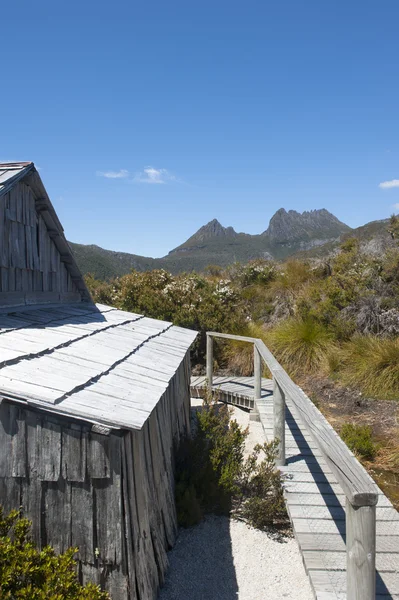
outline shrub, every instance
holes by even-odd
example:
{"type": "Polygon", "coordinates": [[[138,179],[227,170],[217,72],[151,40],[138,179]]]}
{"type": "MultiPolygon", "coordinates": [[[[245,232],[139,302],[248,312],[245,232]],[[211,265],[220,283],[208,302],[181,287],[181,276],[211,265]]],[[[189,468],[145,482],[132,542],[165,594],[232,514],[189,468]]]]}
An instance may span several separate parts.
{"type": "Polygon", "coordinates": [[[275,461],[277,454],[277,440],[270,443],[258,444],[243,465],[240,486],[240,490],[235,509],[235,514],[244,519],[252,526],[261,530],[272,526],[288,526],[288,519],[284,499],[281,474],[275,466],[275,461]],[[259,460],[261,453],[265,454],[263,460],[259,460]]]}
{"type": "Polygon", "coordinates": [[[308,373],[315,372],[324,366],[327,355],[333,351],[334,347],[333,335],[328,329],[313,318],[301,319],[291,318],[276,326],[270,333],[270,342],[271,347],[286,368],[294,375],[301,372],[308,373]]]}
{"type": "Polygon", "coordinates": [[[277,277],[277,271],[275,263],[269,260],[259,259],[255,259],[246,264],[234,263],[228,270],[229,275],[235,284],[243,288],[255,285],[266,286],[277,277]]]}
{"type": "Polygon", "coordinates": [[[345,345],[342,353],[343,359],[342,380],[349,385],[358,386],[365,394],[383,399],[397,399],[399,395],[399,338],[379,338],[372,336],[356,336],[345,345]]]}
{"type": "Polygon", "coordinates": [[[93,298],[94,302],[114,306],[118,305],[119,298],[118,291],[119,284],[118,280],[114,280],[111,282],[107,282],[96,279],[92,274],[87,274],[84,279],[87,286],[93,298]]]}
{"type": "Polygon", "coordinates": [[[345,423],[341,429],[341,438],[354,453],[365,459],[373,460],[375,456],[377,448],[372,439],[372,430],[370,426],[364,425],[358,425],[350,423],[345,423]]]}
{"type": "Polygon", "coordinates": [[[176,503],[179,522],[183,527],[194,524],[200,520],[205,512],[227,513],[230,509],[232,495],[237,492],[237,485],[243,460],[245,439],[248,432],[242,429],[235,420],[230,420],[231,410],[225,405],[219,405],[208,392],[202,406],[195,414],[194,435],[182,441],[177,452],[176,463],[176,503]]]}
{"type": "Polygon", "coordinates": [[[91,583],[81,587],[76,574],[76,564],[74,558],[78,548],[72,548],[57,556],[51,547],[47,546],[39,551],[29,539],[30,522],[21,516],[20,512],[15,510],[5,515],[0,505],[0,597],[4,600],[24,599],[39,600],[108,600],[110,596],[91,583]]]}
{"type": "Polygon", "coordinates": [[[228,513],[233,507],[233,514],[248,521],[253,526],[262,529],[272,524],[276,525],[287,524],[287,518],[284,502],[281,475],[274,465],[276,454],[276,442],[256,446],[248,459],[244,461],[244,444],[248,431],[241,428],[235,420],[230,420],[231,410],[225,405],[220,406],[208,393],[201,410],[197,411],[193,437],[182,441],[177,453],[176,468],[176,501],[179,524],[185,527],[197,524],[205,512],[228,513]],[[262,451],[266,455],[263,461],[258,460],[262,451]]]}

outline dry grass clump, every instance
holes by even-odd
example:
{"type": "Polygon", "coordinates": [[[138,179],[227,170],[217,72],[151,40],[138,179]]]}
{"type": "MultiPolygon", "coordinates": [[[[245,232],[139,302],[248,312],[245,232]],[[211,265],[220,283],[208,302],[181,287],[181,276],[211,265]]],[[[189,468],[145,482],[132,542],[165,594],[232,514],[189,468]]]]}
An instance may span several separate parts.
{"type": "MultiPolygon", "coordinates": [[[[245,342],[241,342],[229,340],[225,342],[223,350],[223,363],[230,373],[237,376],[252,376],[254,371],[254,349],[253,344],[245,342]]],[[[244,336],[262,339],[267,346],[268,331],[260,324],[250,322],[241,333],[244,336]]],[[[264,371],[264,377],[271,377],[265,366],[264,371]]]]}
{"type": "Polygon", "coordinates": [[[333,352],[335,347],[333,334],[323,325],[314,319],[309,318],[301,319],[292,318],[283,322],[270,331],[269,338],[269,343],[272,349],[276,354],[278,358],[291,374],[312,373],[326,369],[327,357],[333,356],[333,352]]]}
{"type": "Polygon", "coordinates": [[[347,385],[359,386],[365,394],[383,399],[399,399],[399,338],[380,338],[369,335],[362,336],[358,335],[344,345],[342,352],[343,364],[340,376],[347,385]]]}

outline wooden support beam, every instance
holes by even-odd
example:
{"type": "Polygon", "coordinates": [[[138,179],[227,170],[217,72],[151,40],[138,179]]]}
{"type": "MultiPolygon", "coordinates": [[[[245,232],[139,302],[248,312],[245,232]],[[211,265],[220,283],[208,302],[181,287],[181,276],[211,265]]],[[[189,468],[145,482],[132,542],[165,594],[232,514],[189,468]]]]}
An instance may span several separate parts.
{"type": "Polygon", "coordinates": [[[254,345],[254,400],[259,399],[261,396],[262,365],[261,360],[261,356],[255,344],[254,345]]]}
{"type": "Polygon", "coordinates": [[[346,501],[346,544],[347,566],[347,600],[375,600],[376,596],[376,506],[353,506],[347,498],[346,501]]]}
{"type": "Polygon", "coordinates": [[[273,399],[274,413],[274,437],[279,440],[278,449],[278,454],[276,458],[276,466],[282,466],[286,465],[285,448],[285,394],[274,377],[273,399]]]}
{"type": "Polygon", "coordinates": [[[207,384],[211,389],[213,380],[213,340],[211,335],[207,334],[206,339],[206,372],[207,384]]]}

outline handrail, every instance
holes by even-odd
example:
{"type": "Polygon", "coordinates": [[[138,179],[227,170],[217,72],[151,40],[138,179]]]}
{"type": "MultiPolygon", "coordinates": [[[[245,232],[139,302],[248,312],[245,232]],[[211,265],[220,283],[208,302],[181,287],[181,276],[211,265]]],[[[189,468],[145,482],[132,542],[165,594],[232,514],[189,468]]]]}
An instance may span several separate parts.
{"type": "Polygon", "coordinates": [[[207,332],[207,375],[208,385],[212,387],[213,369],[213,337],[252,343],[254,347],[255,387],[255,399],[260,397],[261,385],[260,357],[264,362],[273,376],[274,384],[273,400],[274,404],[274,435],[279,441],[277,465],[285,465],[285,397],[290,399],[310,433],[317,443],[327,463],[346,495],[347,590],[347,600],[375,600],[375,553],[376,531],[376,505],[378,501],[378,490],[375,483],[322,414],[308,397],[292,380],[261,339],[215,332],[207,332]]]}

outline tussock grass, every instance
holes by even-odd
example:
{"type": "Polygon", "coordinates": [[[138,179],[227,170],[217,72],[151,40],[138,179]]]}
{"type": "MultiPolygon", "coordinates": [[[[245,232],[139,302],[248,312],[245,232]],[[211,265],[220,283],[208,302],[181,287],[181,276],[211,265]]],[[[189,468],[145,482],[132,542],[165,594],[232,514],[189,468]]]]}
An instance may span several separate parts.
{"type": "Polygon", "coordinates": [[[353,337],[351,341],[344,345],[342,353],[343,365],[341,372],[341,378],[346,384],[360,387],[365,394],[382,399],[399,399],[399,338],[378,338],[374,336],[358,336],[353,337]]]}
{"type": "Polygon", "coordinates": [[[270,333],[268,337],[270,346],[273,351],[286,369],[293,375],[304,373],[314,373],[321,370],[326,370],[327,357],[332,357],[335,347],[333,334],[324,326],[315,320],[310,318],[302,319],[291,318],[276,326],[270,333]]]}

